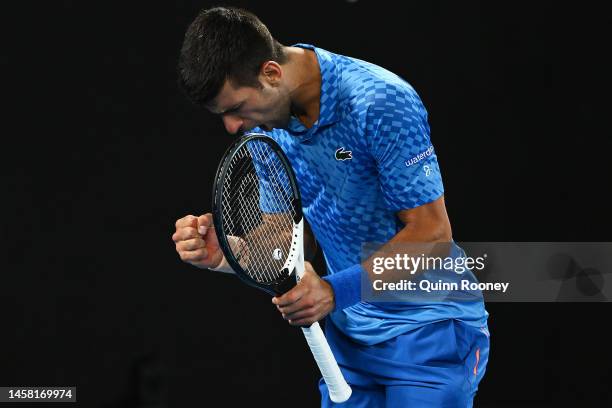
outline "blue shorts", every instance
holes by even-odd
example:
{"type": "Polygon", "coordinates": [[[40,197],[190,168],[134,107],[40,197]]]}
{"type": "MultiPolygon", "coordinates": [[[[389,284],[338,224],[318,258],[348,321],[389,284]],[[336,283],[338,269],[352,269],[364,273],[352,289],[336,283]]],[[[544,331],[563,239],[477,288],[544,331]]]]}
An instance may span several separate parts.
{"type": "Polygon", "coordinates": [[[333,403],[329,398],[327,388],[322,379],[318,382],[322,397],[322,407],[349,407],[353,408],[404,407],[416,408],[423,407],[450,408],[463,407],[471,407],[479,383],[485,372],[489,350],[489,335],[486,328],[480,329],[469,326],[457,320],[446,320],[429,324],[379,344],[367,346],[356,343],[338,330],[330,319],[326,319],[326,337],[345,377],[353,391],[349,400],[341,404],[333,403]]]}

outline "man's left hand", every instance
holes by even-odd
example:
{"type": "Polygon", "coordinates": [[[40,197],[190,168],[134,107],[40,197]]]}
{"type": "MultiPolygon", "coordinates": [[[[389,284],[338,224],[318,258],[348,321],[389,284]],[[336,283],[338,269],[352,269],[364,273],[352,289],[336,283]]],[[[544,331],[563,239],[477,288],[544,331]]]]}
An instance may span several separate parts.
{"type": "Polygon", "coordinates": [[[301,280],[293,289],[279,297],[274,297],[272,301],[281,313],[284,319],[294,326],[309,326],[313,323],[322,319],[333,310],[335,306],[334,295],[331,285],[319,277],[309,262],[305,262],[305,272],[301,280]]]}

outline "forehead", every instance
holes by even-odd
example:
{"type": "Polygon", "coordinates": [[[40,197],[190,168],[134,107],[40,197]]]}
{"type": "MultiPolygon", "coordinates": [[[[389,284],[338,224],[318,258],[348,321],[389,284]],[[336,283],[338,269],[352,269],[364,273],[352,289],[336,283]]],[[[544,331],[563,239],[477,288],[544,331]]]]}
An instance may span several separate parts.
{"type": "Polygon", "coordinates": [[[238,87],[234,85],[228,80],[226,80],[218,94],[206,107],[213,113],[218,114],[225,112],[248,98],[254,90],[254,88],[246,87],[238,87]]]}

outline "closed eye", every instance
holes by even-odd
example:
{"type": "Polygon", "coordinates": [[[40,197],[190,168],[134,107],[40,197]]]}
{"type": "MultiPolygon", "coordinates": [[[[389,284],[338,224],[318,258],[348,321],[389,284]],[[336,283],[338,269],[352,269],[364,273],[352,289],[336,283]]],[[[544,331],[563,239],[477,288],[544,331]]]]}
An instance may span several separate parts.
{"type": "Polygon", "coordinates": [[[235,113],[239,111],[239,109],[241,109],[244,103],[241,103],[225,111],[224,114],[233,113],[235,113]]]}

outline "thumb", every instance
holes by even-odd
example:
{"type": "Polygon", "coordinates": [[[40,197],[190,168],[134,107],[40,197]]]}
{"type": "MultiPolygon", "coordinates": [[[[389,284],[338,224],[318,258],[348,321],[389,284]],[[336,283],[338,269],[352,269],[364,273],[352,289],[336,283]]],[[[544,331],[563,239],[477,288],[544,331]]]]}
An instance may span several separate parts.
{"type": "Polygon", "coordinates": [[[307,273],[316,273],[312,265],[309,261],[305,261],[304,264],[304,272],[307,273]]]}
{"type": "Polygon", "coordinates": [[[208,213],[198,217],[197,221],[198,227],[198,231],[201,235],[205,236],[208,230],[212,225],[213,223],[212,217],[212,214],[208,213]]]}

